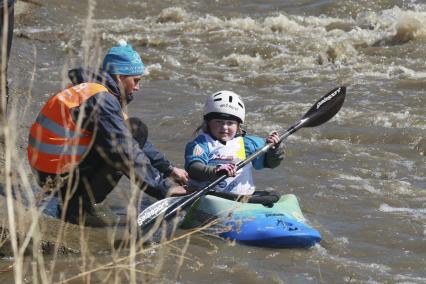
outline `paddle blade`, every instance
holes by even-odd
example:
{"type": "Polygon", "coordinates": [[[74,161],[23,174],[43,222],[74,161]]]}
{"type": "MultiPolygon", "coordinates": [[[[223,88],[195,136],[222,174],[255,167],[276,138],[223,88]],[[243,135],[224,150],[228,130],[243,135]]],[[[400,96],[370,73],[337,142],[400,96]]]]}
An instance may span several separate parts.
{"type": "Polygon", "coordinates": [[[342,106],[345,99],[346,91],[346,86],[341,86],[331,91],[325,95],[315,103],[307,113],[303,116],[302,121],[305,121],[302,127],[314,127],[323,124],[329,120],[339,111],[342,106]]]}
{"type": "Polygon", "coordinates": [[[144,210],[138,215],[137,222],[139,227],[143,229],[153,224],[158,217],[165,215],[175,208],[182,202],[185,200],[185,197],[169,197],[156,202],[144,210]]]}

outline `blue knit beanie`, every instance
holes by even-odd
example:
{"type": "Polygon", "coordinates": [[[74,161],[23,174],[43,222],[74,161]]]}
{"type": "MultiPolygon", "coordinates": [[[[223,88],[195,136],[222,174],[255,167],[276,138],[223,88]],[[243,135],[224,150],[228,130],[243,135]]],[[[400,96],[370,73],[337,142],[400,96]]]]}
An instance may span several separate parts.
{"type": "Polygon", "coordinates": [[[134,50],[130,44],[121,39],[117,45],[109,49],[103,60],[102,69],[110,74],[129,75],[144,75],[144,65],[138,53],[134,50]]]}

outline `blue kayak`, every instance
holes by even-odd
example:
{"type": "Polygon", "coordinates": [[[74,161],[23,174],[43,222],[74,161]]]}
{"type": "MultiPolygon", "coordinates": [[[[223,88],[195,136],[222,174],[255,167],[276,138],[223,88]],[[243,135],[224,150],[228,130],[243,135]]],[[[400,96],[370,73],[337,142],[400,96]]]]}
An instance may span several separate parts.
{"type": "Polygon", "coordinates": [[[322,240],[320,233],[308,224],[301,211],[299,204],[295,195],[291,194],[287,194],[281,196],[277,202],[270,204],[266,206],[262,204],[241,202],[227,199],[212,195],[207,195],[200,198],[189,210],[181,227],[185,229],[198,227],[212,221],[215,221],[211,229],[215,233],[224,238],[236,241],[248,245],[278,248],[302,248],[311,247],[322,240]]]}

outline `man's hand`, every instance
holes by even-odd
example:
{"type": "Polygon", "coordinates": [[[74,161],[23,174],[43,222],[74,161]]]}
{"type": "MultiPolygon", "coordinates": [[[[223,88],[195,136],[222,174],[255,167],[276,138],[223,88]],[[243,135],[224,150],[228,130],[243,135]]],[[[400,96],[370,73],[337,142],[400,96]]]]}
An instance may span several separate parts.
{"type": "Polygon", "coordinates": [[[187,190],[184,187],[180,186],[175,186],[171,188],[170,188],[169,192],[170,196],[182,196],[188,194],[187,190]]]}
{"type": "Polygon", "coordinates": [[[170,172],[170,177],[177,183],[181,185],[186,185],[188,181],[188,173],[183,169],[175,167],[173,167],[171,173],[170,172]]]}

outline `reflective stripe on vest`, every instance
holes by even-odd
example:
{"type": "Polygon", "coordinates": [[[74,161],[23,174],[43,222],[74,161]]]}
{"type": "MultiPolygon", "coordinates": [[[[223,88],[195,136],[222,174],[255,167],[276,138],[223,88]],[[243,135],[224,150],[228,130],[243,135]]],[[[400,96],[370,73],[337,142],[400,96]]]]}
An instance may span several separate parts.
{"type": "Polygon", "coordinates": [[[29,144],[33,149],[37,149],[40,152],[42,152],[53,155],[80,155],[84,154],[88,147],[75,145],[77,146],[65,145],[66,146],[60,145],[54,145],[40,142],[31,136],[29,138],[29,144]]]}
{"type": "Polygon", "coordinates": [[[88,150],[92,141],[92,134],[91,132],[81,128],[75,123],[71,114],[71,109],[80,107],[91,97],[101,92],[109,92],[104,86],[96,83],[84,83],[69,88],[59,93],[48,100],[40,112],[35,122],[32,126],[30,130],[28,149],[28,158],[31,166],[41,172],[59,174],[68,172],[79,163],[83,156],[88,150]]]}
{"type": "MultiPolygon", "coordinates": [[[[74,137],[78,135],[76,132],[70,130],[65,128],[61,125],[51,120],[47,117],[40,113],[36,119],[36,122],[40,124],[45,128],[51,132],[61,137],[74,137]]],[[[79,134],[79,137],[83,138],[86,135],[82,134],[79,134]]]]}

